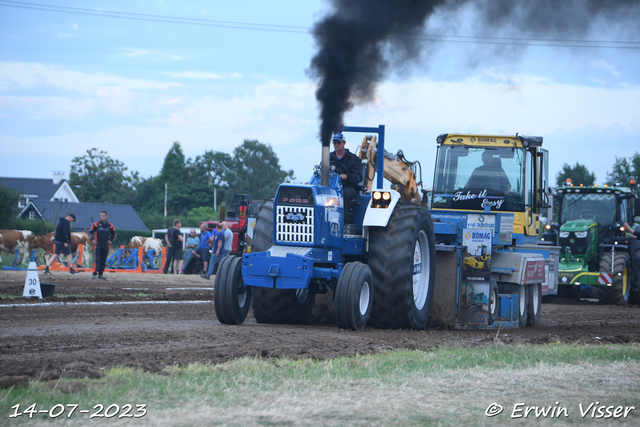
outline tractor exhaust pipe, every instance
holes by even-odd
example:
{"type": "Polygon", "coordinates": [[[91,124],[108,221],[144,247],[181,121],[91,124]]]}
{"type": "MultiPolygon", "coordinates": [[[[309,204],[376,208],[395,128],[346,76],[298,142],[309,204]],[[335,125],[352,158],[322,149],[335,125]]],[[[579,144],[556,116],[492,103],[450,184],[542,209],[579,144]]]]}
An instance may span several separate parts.
{"type": "Polygon", "coordinates": [[[321,171],[321,186],[329,186],[329,179],[330,157],[330,146],[322,144],[321,171]]]}

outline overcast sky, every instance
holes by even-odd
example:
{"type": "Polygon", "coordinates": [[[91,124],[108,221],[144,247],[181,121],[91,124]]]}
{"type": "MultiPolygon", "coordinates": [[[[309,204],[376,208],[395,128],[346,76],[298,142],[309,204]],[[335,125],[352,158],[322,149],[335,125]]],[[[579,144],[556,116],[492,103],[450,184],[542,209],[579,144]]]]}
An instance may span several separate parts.
{"type": "MultiPolygon", "coordinates": [[[[316,83],[305,73],[317,48],[308,30],[331,10],[328,3],[317,0],[151,1],[46,0],[36,3],[0,1],[0,176],[51,178],[54,170],[69,173],[73,158],[96,146],[146,178],[157,175],[173,142],[179,141],[186,156],[193,158],[209,150],[230,152],[245,139],[256,139],[273,147],[284,170],[293,169],[298,182],[307,182],[320,158],[318,107],[314,94],[316,83]]],[[[433,15],[424,33],[451,35],[444,42],[426,42],[421,58],[405,68],[395,70],[378,87],[374,102],[356,107],[344,117],[346,126],[386,126],[386,149],[392,152],[402,150],[408,159],[421,161],[425,186],[432,184],[437,135],[444,133],[518,134],[544,136],[543,147],[549,150],[552,182],[564,163],[585,165],[602,183],[618,157],[629,157],[640,150],[640,39],[612,25],[601,25],[578,41],[517,41],[518,35],[491,45],[486,40],[454,38],[480,23],[463,10],[457,17],[433,15]]],[[[347,148],[355,149],[361,138],[347,135],[347,148]]],[[[629,19],[640,27],[639,15],[629,19]]]]}

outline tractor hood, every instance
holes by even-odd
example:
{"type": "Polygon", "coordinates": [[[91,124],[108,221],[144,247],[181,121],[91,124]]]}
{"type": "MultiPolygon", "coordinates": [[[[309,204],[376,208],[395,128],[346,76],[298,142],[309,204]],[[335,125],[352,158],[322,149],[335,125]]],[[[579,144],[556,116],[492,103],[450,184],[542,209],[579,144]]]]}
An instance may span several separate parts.
{"type": "Polygon", "coordinates": [[[560,231],[574,232],[577,231],[583,231],[587,230],[592,227],[596,226],[596,222],[591,219],[578,219],[572,220],[567,222],[560,227],[560,231]]]}

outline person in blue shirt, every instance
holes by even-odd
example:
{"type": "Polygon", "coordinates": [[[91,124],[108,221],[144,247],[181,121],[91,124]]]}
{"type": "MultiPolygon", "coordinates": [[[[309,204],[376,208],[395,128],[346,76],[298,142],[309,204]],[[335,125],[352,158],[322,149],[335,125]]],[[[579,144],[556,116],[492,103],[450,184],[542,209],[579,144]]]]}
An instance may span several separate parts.
{"type": "Polygon", "coordinates": [[[220,221],[216,225],[216,232],[217,232],[212,249],[212,257],[210,261],[208,269],[206,273],[201,274],[201,277],[205,278],[208,280],[217,268],[217,264],[225,257],[225,234],[222,229],[222,225],[220,221]]]}
{"type": "Polygon", "coordinates": [[[201,258],[203,262],[203,271],[206,271],[208,266],[208,262],[210,258],[210,251],[209,240],[211,237],[211,233],[208,231],[206,222],[202,222],[199,227],[200,231],[200,238],[197,247],[187,251],[182,271],[184,273],[190,261],[194,258],[201,258]]]}

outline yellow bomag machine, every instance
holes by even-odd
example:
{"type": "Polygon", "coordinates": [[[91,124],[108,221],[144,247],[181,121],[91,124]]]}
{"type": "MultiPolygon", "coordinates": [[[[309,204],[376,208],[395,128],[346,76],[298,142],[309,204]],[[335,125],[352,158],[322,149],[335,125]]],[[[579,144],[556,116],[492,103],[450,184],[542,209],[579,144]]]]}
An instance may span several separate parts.
{"type": "Polygon", "coordinates": [[[436,281],[431,319],[458,328],[532,326],[539,324],[542,296],[557,293],[557,279],[559,247],[539,244],[540,215],[551,206],[548,196],[548,152],[542,148],[543,137],[475,135],[463,134],[442,134],[437,139],[437,156],[430,210],[434,226],[436,245],[436,281]],[[470,299],[468,289],[474,289],[470,299]]]}

